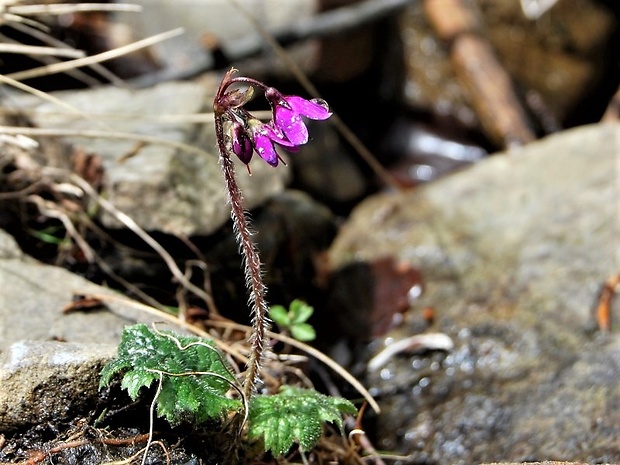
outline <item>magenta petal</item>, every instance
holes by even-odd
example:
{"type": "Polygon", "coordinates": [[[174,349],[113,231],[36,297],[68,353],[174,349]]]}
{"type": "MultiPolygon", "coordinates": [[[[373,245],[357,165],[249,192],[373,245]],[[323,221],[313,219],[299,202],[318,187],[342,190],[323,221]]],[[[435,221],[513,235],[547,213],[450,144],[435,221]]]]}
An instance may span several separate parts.
{"type": "Polygon", "coordinates": [[[287,139],[282,132],[277,130],[269,124],[264,124],[261,129],[260,132],[270,138],[274,142],[280,145],[285,147],[290,148],[296,147],[296,145],[287,139]]]}
{"type": "Polygon", "coordinates": [[[327,103],[321,99],[317,99],[307,100],[298,96],[289,96],[284,98],[293,111],[303,116],[316,120],[324,120],[330,117],[332,113],[329,110],[327,103]]]}
{"type": "Polygon", "coordinates": [[[274,112],[274,122],[276,129],[282,131],[288,140],[294,145],[302,145],[308,142],[308,131],[300,115],[296,111],[286,108],[283,106],[276,106],[274,112]]]}
{"type": "Polygon", "coordinates": [[[254,136],[254,146],[255,150],[259,156],[269,164],[274,167],[278,165],[278,156],[275,150],[272,140],[266,135],[260,132],[256,132],[254,136]]]}

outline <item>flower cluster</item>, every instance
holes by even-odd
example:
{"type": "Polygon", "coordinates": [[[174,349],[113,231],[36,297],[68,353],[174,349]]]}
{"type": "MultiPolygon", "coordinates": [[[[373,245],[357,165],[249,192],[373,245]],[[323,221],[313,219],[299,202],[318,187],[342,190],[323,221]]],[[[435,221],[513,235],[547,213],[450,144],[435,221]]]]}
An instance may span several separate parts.
{"type": "Polygon", "coordinates": [[[321,99],[308,100],[298,96],[285,96],[277,90],[251,78],[231,76],[237,70],[231,69],[222,80],[214,101],[214,110],[217,118],[222,118],[228,123],[229,147],[236,156],[246,165],[250,163],[254,152],[274,168],[281,160],[275,148],[277,144],[289,151],[296,151],[298,147],[308,142],[308,131],[302,117],[317,120],[324,120],[332,116],[327,103],[321,99]],[[272,118],[268,123],[263,123],[242,107],[254,96],[254,86],[262,89],[272,109],[272,118]],[[237,83],[248,85],[247,89],[243,92],[237,89],[230,90],[231,85],[237,83]]]}

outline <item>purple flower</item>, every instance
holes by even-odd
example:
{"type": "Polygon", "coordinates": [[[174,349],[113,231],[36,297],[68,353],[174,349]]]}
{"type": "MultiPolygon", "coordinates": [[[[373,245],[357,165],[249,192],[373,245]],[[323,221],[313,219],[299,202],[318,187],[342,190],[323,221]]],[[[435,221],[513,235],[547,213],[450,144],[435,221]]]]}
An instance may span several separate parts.
{"type": "Polygon", "coordinates": [[[331,116],[327,103],[321,99],[308,100],[298,96],[286,96],[275,89],[249,77],[231,77],[236,70],[231,69],[222,80],[214,99],[214,112],[220,123],[219,132],[223,131],[222,121],[230,123],[228,148],[220,145],[220,153],[233,152],[248,168],[254,152],[272,166],[276,167],[281,159],[276,151],[275,143],[291,151],[296,151],[299,146],[309,142],[308,130],[302,117],[323,121],[331,116]],[[262,123],[243,107],[252,99],[255,86],[262,89],[272,108],[273,118],[269,123],[262,123]],[[248,86],[246,90],[230,89],[233,84],[242,84],[248,86]]]}
{"type": "Polygon", "coordinates": [[[295,146],[302,145],[308,142],[308,130],[301,117],[303,116],[315,120],[324,120],[330,117],[331,113],[327,104],[323,99],[317,99],[307,100],[298,96],[285,96],[272,87],[265,90],[265,95],[271,104],[273,111],[273,121],[275,128],[281,131],[288,140],[295,146]]]}

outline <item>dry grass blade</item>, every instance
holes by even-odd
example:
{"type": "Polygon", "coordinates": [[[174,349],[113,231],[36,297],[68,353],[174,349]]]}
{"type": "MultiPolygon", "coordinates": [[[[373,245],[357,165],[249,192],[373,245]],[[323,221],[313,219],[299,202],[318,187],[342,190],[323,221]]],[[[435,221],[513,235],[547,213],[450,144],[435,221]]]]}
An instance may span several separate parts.
{"type": "Polygon", "coordinates": [[[69,174],[71,181],[77,185],[88,195],[109,213],[113,215],[128,228],[132,231],[153,249],[164,261],[175,278],[187,288],[203,299],[210,309],[216,308],[212,297],[189,281],[179,268],[171,255],[150,235],[144,230],[130,217],[116,208],[113,204],[102,197],[93,189],[91,185],[79,176],[75,174],[69,174]]]}
{"type": "Polygon", "coordinates": [[[103,11],[110,12],[114,11],[133,12],[142,12],[142,6],[135,4],[118,4],[96,3],[81,3],[77,4],[43,4],[21,5],[15,4],[7,7],[8,12],[17,15],[60,15],[81,12],[96,12],[103,11]]]}
{"type": "Polygon", "coordinates": [[[9,13],[5,11],[0,13],[0,25],[8,24],[24,24],[39,30],[44,31],[49,31],[49,28],[37,21],[17,15],[9,13]]]}
{"type": "Polygon", "coordinates": [[[56,48],[40,46],[33,46],[20,44],[0,43],[0,53],[11,53],[29,55],[47,55],[60,57],[77,58],[81,58],[85,56],[84,51],[68,48],[56,48]]]}
{"type": "MultiPolygon", "coordinates": [[[[72,114],[77,114],[86,119],[92,120],[93,121],[104,129],[109,129],[108,126],[92,118],[87,114],[75,107],[66,103],[63,101],[47,93],[20,82],[5,75],[0,74],[0,83],[4,83],[37,97],[43,100],[54,104],[69,111],[72,114]]],[[[21,128],[20,126],[18,134],[25,135],[24,131],[35,128],[21,128]]],[[[0,109],[0,112],[6,114],[10,113],[5,109],[0,109]]],[[[22,114],[24,112],[16,111],[17,114],[22,114]]]]}
{"type": "MultiPolygon", "coordinates": [[[[107,112],[105,113],[81,112],[76,108],[64,104],[72,110],[69,112],[57,111],[43,111],[23,109],[16,109],[0,108],[0,114],[15,115],[26,115],[35,114],[39,116],[62,116],[72,114],[76,112],[95,121],[108,120],[128,120],[133,121],[137,120],[146,121],[151,121],[159,123],[174,124],[182,123],[199,124],[213,123],[214,119],[212,112],[206,113],[176,114],[156,114],[107,112]]],[[[253,116],[262,121],[268,121],[272,116],[272,111],[269,110],[253,111],[253,116]]],[[[63,102],[50,96],[56,102],[63,102]]],[[[0,80],[5,78],[0,74],[0,80]]],[[[20,84],[19,81],[13,81],[20,84]]]]}
{"type": "MultiPolygon", "coordinates": [[[[21,33],[31,37],[50,47],[72,49],[67,44],[51,36],[46,32],[39,28],[17,22],[11,22],[9,27],[21,33]]],[[[116,75],[100,64],[96,63],[89,66],[89,68],[99,74],[99,75],[115,85],[120,86],[124,85],[124,81],[116,76],[116,75]]],[[[101,84],[98,80],[79,69],[66,70],[66,74],[89,86],[93,86],[101,84]]]]}
{"type": "Polygon", "coordinates": [[[152,144],[156,144],[168,146],[203,156],[212,157],[212,155],[201,149],[192,145],[156,137],[124,132],[112,131],[56,129],[52,128],[33,128],[10,126],[0,126],[0,134],[15,135],[27,135],[41,137],[60,137],[65,136],[89,138],[117,139],[130,140],[152,144]]]}
{"type": "MultiPolygon", "coordinates": [[[[116,208],[112,203],[100,196],[88,182],[76,174],[61,169],[46,167],[41,170],[42,176],[58,176],[69,179],[73,184],[77,186],[87,195],[110,214],[132,231],[154,250],[164,261],[175,278],[185,287],[199,297],[204,300],[208,308],[217,314],[216,307],[212,297],[206,292],[190,282],[179,268],[174,259],[157,241],[137,224],[134,220],[124,213],[116,208]]],[[[11,127],[7,128],[0,127],[0,134],[23,134],[32,128],[11,127]]]]}
{"type": "MultiPolygon", "coordinates": [[[[304,352],[320,361],[333,370],[359,392],[373,409],[376,413],[380,413],[380,407],[370,394],[356,378],[331,358],[322,352],[309,345],[282,334],[266,331],[267,336],[271,338],[292,346],[304,352]]],[[[237,323],[225,321],[208,320],[207,324],[215,327],[232,328],[241,331],[251,331],[250,327],[237,323]]]]}
{"type": "Polygon", "coordinates": [[[136,309],[147,314],[155,316],[161,321],[183,328],[198,336],[206,338],[213,339],[214,343],[222,350],[235,358],[242,363],[247,363],[248,359],[243,353],[221,340],[214,338],[207,332],[191,324],[181,320],[175,316],[169,313],[139,302],[118,295],[96,294],[88,294],[87,297],[99,300],[103,302],[116,302],[136,309]]]}
{"type": "Polygon", "coordinates": [[[150,406],[149,413],[149,438],[145,447],[143,457],[141,463],[143,465],[145,464],[150,446],[153,440],[154,431],[153,430],[154,426],[155,410],[155,406],[162,389],[163,375],[164,374],[160,373],[158,385],[156,392],[150,406]]]}
{"type": "MultiPolygon", "coordinates": [[[[108,129],[97,131],[72,130],[17,127],[6,127],[0,127],[0,134],[25,136],[26,134],[42,137],[73,136],[91,138],[107,138],[139,141],[144,143],[166,145],[171,146],[177,149],[195,153],[203,156],[210,156],[207,152],[191,145],[150,136],[143,136],[130,133],[116,132],[108,129]]],[[[170,254],[144,231],[129,217],[118,210],[113,205],[102,198],[83,180],[76,175],[73,181],[77,184],[105,209],[132,230],[148,244],[162,257],[177,280],[189,290],[203,299],[210,310],[216,313],[215,305],[210,295],[190,282],[181,271],[170,254]]],[[[41,98],[88,119],[93,119],[88,115],[58,99],[7,76],[0,75],[0,81],[41,98]]],[[[98,121],[96,122],[106,128],[105,124],[98,121]]]]}
{"type": "Polygon", "coordinates": [[[68,214],[60,208],[53,202],[45,200],[37,195],[30,195],[25,199],[35,204],[40,212],[47,217],[51,218],[55,218],[61,221],[70,237],[72,238],[79,247],[87,260],[91,264],[94,260],[94,254],[91,248],[83,237],[78,232],[68,214]]]}
{"type": "Polygon", "coordinates": [[[35,68],[6,75],[6,76],[16,80],[21,80],[54,74],[77,68],[94,64],[113,59],[169,39],[183,34],[183,28],[177,28],[121,47],[95,55],[45,66],[35,68]]]}

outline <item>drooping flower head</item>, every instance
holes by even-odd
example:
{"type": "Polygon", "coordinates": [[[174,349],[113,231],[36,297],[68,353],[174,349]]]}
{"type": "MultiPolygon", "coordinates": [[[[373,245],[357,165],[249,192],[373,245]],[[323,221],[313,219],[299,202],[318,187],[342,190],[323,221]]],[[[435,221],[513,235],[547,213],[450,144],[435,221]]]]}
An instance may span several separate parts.
{"type": "Polygon", "coordinates": [[[317,120],[325,120],[332,114],[326,102],[321,99],[308,100],[297,96],[285,96],[274,88],[252,78],[232,76],[235,70],[231,69],[224,77],[219,87],[214,100],[214,111],[217,118],[223,118],[230,123],[229,138],[231,151],[248,167],[254,152],[269,164],[276,167],[281,159],[276,150],[276,144],[290,151],[296,151],[299,146],[308,142],[308,131],[302,117],[317,120]],[[253,98],[254,86],[261,88],[272,109],[273,118],[267,123],[262,123],[242,107],[253,98]],[[247,84],[248,88],[243,92],[238,89],[229,90],[230,86],[236,83],[247,84]]]}

